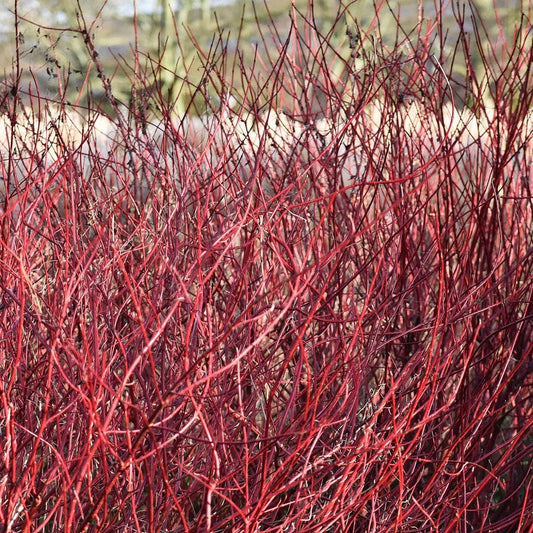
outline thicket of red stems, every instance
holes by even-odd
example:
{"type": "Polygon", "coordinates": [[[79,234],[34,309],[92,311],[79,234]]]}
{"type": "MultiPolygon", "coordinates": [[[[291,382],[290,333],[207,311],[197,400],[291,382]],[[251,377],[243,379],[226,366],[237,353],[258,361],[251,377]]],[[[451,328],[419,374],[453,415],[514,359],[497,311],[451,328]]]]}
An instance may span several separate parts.
{"type": "MultiPolygon", "coordinates": [[[[114,106],[113,135],[103,140],[96,130],[97,102],[83,109],[45,100],[34,86],[5,85],[2,164],[1,265],[0,522],[4,531],[286,531],[461,531],[525,531],[532,525],[533,323],[532,71],[531,14],[525,12],[512,37],[487,44],[479,19],[468,35],[465,10],[456,11],[460,39],[448,43],[440,20],[421,24],[388,47],[375,28],[365,33],[342,11],[333,29],[319,29],[311,14],[294,12],[290,35],[264,34],[251,64],[224,35],[199,54],[205,78],[190,90],[193,107],[204,102],[204,119],[176,118],[157,83],[158,64],[139,61],[130,71],[137,100],[129,109],[112,98],[112,77],[100,72],[107,99],[114,106]],[[77,113],[85,117],[79,132],[60,124],[77,113]],[[454,73],[460,56],[466,56],[467,80],[454,73]],[[59,118],[39,125],[48,108],[59,110],[59,118]],[[473,68],[474,52],[481,56],[482,68],[473,68]]],[[[98,57],[86,32],[85,36],[98,68],[98,57]]]]}

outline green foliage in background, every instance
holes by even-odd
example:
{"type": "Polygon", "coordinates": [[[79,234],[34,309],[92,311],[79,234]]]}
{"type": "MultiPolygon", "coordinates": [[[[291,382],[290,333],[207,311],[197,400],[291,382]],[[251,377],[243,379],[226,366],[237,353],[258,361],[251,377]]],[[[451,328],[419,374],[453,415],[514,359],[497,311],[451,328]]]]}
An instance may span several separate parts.
{"type": "MultiPolygon", "coordinates": [[[[342,3],[337,0],[318,0],[311,4],[306,0],[256,2],[241,0],[213,9],[207,0],[156,1],[154,13],[126,16],[120,2],[113,0],[100,4],[83,5],[83,15],[78,3],[67,0],[34,2],[22,0],[18,4],[18,24],[14,24],[14,13],[4,9],[0,18],[4,28],[2,36],[4,50],[2,69],[6,80],[13,74],[13,63],[18,43],[22,84],[55,100],[59,98],[84,105],[90,99],[102,100],[102,107],[106,110],[106,93],[95,60],[100,64],[111,84],[114,98],[128,105],[146,108],[146,112],[156,112],[162,106],[171,106],[177,115],[206,113],[205,91],[211,94],[215,108],[222,86],[207,76],[199,49],[219,48],[222,55],[235,55],[235,61],[249,66],[260,57],[275,55],[276,50],[258,50],[255,44],[264,41],[257,36],[257,19],[264,34],[288,35],[291,24],[299,14],[308,14],[311,6],[316,25],[324,33],[331,32],[331,41],[338,46],[338,52],[343,58],[351,53],[345,27],[332,27],[340,9],[346,8],[346,24],[355,34],[364,36],[366,57],[372,57],[374,46],[381,51],[398,50],[397,43],[410,41],[407,37],[422,30],[440,15],[433,2],[360,0],[342,3]],[[90,35],[96,49],[88,50],[84,30],[90,35]],[[165,96],[167,102],[153,101],[151,95],[165,96]],[[202,97],[194,100],[201,84],[202,97]],[[159,87],[147,86],[147,80],[159,87]]],[[[447,71],[453,70],[458,99],[469,105],[472,74],[465,70],[464,54],[468,54],[476,65],[483,65],[481,57],[491,42],[506,39],[511,45],[515,39],[531,39],[531,29],[523,27],[521,13],[524,7],[519,0],[508,2],[499,8],[499,20],[495,20],[492,0],[473,0],[462,4],[445,4],[442,31],[435,31],[434,55],[447,71]],[[486,38],[486,44],[458,40],[458,19],[462,20],[467,31],[477,27],[486,38]]],[[[483,72],[478,74],[480,87],[476,90],[487,93],[497,80],[483,72]]],[[[406,58],[417,53],[406,46],[404,51],[406,58]]],[[[490,58],[495,63],[505,64],[505,58],[490,58]]],[[[232,79],[233,88],[239,89],[239,79],[232,79]]]]}

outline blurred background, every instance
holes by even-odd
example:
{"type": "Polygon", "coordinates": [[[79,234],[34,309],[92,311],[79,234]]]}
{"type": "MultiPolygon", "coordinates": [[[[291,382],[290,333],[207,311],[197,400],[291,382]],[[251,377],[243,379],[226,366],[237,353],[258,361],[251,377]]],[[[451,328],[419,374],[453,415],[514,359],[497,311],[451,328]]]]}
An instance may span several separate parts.
{"type": "MultiPolygon", "coordinates": [[[[21,88],[37,86],[40,94],[53,99],[64,98],[83,104],[89,96],[94,99],[102,98],[105,92],[84,37],[80,30],[86,28],[97,53],[97,60],[112,83],[115,98],[125,103],[131,99],[131,88],[139,72],[152,73],[160,94],[166,94],[169,100],[175,102],[176,112],[183,113],[187,106],[187,97],[180,84],[186,78],[190,85],[201,79],[203,67],[197,48],[207,49],[216,41],[226,55],[241,51],[243,62],[251,62],[255,52],[266,54],[276,39],[269,38],[274,27],[282,41],[298,11],[309,15],[309,0],[271,0],[267,2],[236,0],[148,0],[137,5],[119,0],[83,2],[82,13],[77,2],[70,0],[18,0],[16,7],[19,22],[15,25],[15,4],[0,8],[0,42],[3,52],[0,58],[4,92],[8,92],[16,71],[21,73],[21,88]],[[19,63],[16,69],[17,44],[19,63]]],[[[330,43],[342,53],[349,54],[345,23],[355,21],[362,31],[371,31],[379,24],[381,36],[390,36],[391,44],[415,33],[420,26],[441,18],[441,31],[433,46],[438,57],[453,57],[458,47],[458,14],[468,30],[475,22],[484,26],[486,36],[494,44],[505,39],[512,40],[515,29],[520,23],[522,11],[527,8],[521,0],[471,0],[467,2],[456,2],[432,0],[396,2],[317,0],[313,4],[313,16],[320,31],[330,35],[330,43]],[[496,19],[494,4],[499,12],[496,19]]],[[[456,74],[461,75],[461,66],[456,56],[454,66],[456,74]]]]}

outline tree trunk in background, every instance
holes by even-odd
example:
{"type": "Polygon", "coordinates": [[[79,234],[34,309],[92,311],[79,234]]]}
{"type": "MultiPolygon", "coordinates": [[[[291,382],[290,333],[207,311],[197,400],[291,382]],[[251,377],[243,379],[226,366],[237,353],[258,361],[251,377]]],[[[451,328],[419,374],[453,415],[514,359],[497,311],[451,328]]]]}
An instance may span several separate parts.
{"type": "Polygon", "coordinates": [[[179,116],[183,116],[186,110],[188,91],[183,81],[185,77],[187,66],[185,62],[189,59],[182,56],[182,51],[187,52],[185,40],[178,42],[177,32],[181,31],[187,25],[193,5],[193,0],[182,0],[175,11],[167,0],[159,0],[159,4],[161,15],[158,31],[160,37],[159,42],[164,48],[164,52],[161,58],[161,88],[169,103],[173,103],[175,112],[179,116]]]}

